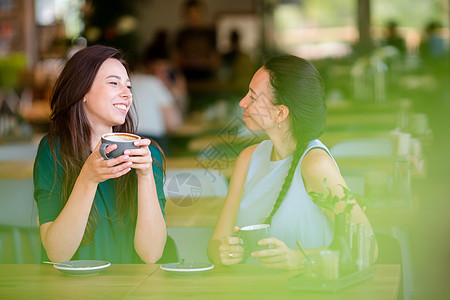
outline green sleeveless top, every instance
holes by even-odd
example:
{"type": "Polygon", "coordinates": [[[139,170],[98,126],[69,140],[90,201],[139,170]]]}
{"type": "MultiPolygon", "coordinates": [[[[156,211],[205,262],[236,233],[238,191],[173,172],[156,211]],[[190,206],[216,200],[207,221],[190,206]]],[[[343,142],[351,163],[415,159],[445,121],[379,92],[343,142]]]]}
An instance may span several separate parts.
{"type": "MultiPolygon", "coordinates": [[[[110,179],[103,182],[99,183],[94,200],[99,216],[93,242],[84,246],[80,246],[71,260],[106,260],[112,263],[144,263],[137,254],[134,248],[134,234],[135,228],[128,216],[121,223],[116,216],[116,202],[115,179],[110,179]]],[[[34,165],[33,175],[34,187],[34,198],[37,203],[39,215],[39,224],[42,224],[53,221],[57,218],[64,206],[61,202],[60,197],[62,183],[64,174],[61,166],[57,165],[55,170],[55,161],[51,153],[47,135],[40,142],[34,165]]],[[[160,167],[162,164],[162,157],[160,152],[156,147],[151,145],[150,149],[153,159],[153,170],[160,207],[163,215],[166,201],[163,189],[163,173],[160,167]]],[[[45,250],[42,246],[41,255],[42,260],[48,260],[45,250]]],[[[56,148],[55,153],[58,159],[61,159],[56,148]]]]}

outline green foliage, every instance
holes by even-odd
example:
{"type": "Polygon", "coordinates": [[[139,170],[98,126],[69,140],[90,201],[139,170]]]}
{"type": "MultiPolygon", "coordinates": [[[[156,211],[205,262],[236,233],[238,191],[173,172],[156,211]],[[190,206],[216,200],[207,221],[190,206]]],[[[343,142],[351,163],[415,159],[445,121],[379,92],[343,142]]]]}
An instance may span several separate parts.
{"type": "Polygon", "coordinates": [[[24,71],[26,64],[26,57],[24,53],[15,53],[0,58],[0,88],[13,87],[17,84],[20,72],[24,71]]]}
{"type": "Polygon", "coordinates": [[[376,1],[372,1],[372,15],[371,20],[373,25],[383,27],[391,20],[395,20],[400,27],[409,27],[421,30],[425,27],[426,24],[432,20],[439,20],[444,24],[447,20],[448,14],[445,10],[446,5],[444,0],[429,0],[425,1],[421,0],[398,0],[394,1],[388,0],[378,0],[376,1]],[[410,7],[414,7],[414,9],[409,9],[410,7]]]}
{"type": "Polygon", "coordinates": [[[339,203],[339,199],[337,196],[333,196],[329,187],[327,187],[326,182],[326,177],[323,181],[323,184],[324,188],[322,193],[310,192],[309,194],[313,199],[314,203],[318,205],[322,209],[327,209],[337,214],[340,213],[336,210],[335,206],[338,201],[339,203]]]}
{"type": "Polygon", "coordinates": [[[323,210],[327,209],[337,214],[341,214],[348,215],[349,220],[352,218],[350,213],[354,206],[358,203],[363,211],[367,207],[366,203],[366,199],[361,194],[354,193],[345,187],[341,185],[344,191],[344,196],[341,198],[332,194],[331,190],[326,184],[327,179],[325,178],[322,183],[324,188],[322,193],[310,192],[309,194],[312,198],[315,204],[316,204],[323,210]],[[345,204],[343,212],[339,212],[336,208],[336,204],[341,201],[345,204]]]}

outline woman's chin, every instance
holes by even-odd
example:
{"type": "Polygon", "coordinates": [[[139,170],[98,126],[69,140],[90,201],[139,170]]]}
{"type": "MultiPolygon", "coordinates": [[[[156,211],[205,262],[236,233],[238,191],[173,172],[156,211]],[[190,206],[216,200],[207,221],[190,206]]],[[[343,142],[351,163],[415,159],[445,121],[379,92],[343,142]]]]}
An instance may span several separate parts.
{"type": "Polygon", "coordinates": [[[124,124],[125,122],[125,118],[118,118],[116,119],[115,119],[113,123],[114,123],[113,126],[119,126],[124,124]]]}
{"type": "Polygon", "coordinates": [[[264,130],[260,125],[256,124],[250,124],[246,122],[245,125],[245,126],[248,131],[257,132],[263,132],[264,130]]]}

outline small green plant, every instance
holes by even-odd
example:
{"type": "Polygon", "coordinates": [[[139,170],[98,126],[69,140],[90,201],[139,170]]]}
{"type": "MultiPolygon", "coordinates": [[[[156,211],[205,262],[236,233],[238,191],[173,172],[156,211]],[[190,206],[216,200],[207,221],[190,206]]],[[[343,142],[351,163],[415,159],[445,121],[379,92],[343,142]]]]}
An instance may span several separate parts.
{"type": "Polygon", "coordinates": [[[347,215],[349,221],[352,218],[350,213],[356,203],[358,203],[362,210],[365,210],[367,206],[366,203],[366,199],[361,195],[353,192],[344,186],[341,185],[345,195],[341,198],[332,194],[331,190],[326,184],[327,179],[325,178],[322,183],[324,188],[322,193],[312,192],[309,193],[315,203],[323,210],[327,209],[333,212],[338,215],[339,214],[347,215]],[[345,204],[344,210],[340,213],[336,208],[336,204],[342,200],[345,204]],[[355,200],[356,202],[351,201],[355,200]]]}

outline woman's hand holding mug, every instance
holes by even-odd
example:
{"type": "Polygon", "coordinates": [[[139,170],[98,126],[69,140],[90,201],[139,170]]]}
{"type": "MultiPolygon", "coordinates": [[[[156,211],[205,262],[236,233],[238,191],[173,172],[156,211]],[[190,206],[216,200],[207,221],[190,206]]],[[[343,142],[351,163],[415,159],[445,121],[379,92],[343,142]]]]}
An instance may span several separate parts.
{"type": "MultiPolygon", "coordinates": [[[[221,245],[219,247],[219,253],[221,260],[224,265],[229,265],[236,264],[240,263],[243,259],[245,250],[241,245],[242,241],[240,237],[236,236],[229,236],[222,239],[221,245]]],[[[239,227],[235,226],[234,233],[239,232],[239,227]]]]}

